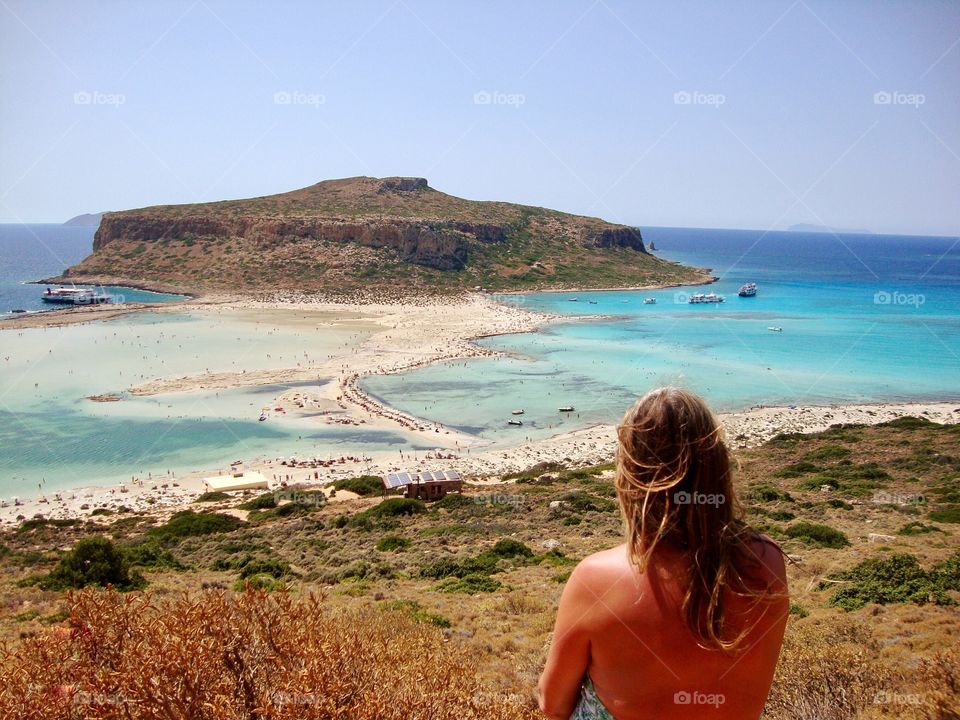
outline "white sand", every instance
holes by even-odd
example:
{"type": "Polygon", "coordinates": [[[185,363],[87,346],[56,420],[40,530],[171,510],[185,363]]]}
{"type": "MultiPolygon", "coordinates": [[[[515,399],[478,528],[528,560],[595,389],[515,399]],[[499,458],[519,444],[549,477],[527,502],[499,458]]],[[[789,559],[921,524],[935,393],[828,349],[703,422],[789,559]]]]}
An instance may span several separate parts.
{"type": "MultiPolygon", "coordinates": [[[[557,318],[499,304],[482,294],[453,299],[424,299],[392,304],[363,303],[347,304],[285,298],[283,302],[217,299],[218,303],[233,307],[257,309],[275,308],[290,312],[309,310],[354,318],[360,313],[381,327],[356,346],[322,366],[270,369],[237,373],[214,373],[158,380],[131,388],[132,393],[143,395],[316,379],[320,377],[339,378],[315,390],[290,390],[280,395],[272,405],[271,413],[320,413],[315,421],[404,431],[440,450],[440,459],[432,453],[400,454],[395,451],[333,459],[305,459],[295,468],[279,459],[248,459],[244,469],[260,470],[277,488],[282,482],[324,484],[339,478],[392,471],[452,468],[474,481],[497,482],[500,476],[549,460],[579,465],[611,461],[615,450],[614,425],[599,425],[504,449],[484,449],[483,441],[385,406],[359,390],[359,380],[370,373],[395,373],[442,360],[498,354],[471,341],[477,337],[531,331],[557,318]]],[[[224,468],[204,468],[180,477],[149,478],[124,486],[75,489],[0,507],[0,523],[8,525],[38,515],[50,518],[87,517],[96,508],[115,510],[119,507],[167,514],[188,504],[203,490],[202,477],[223,473],[224,468]]],[[[758,409],[721,415],[731,447],[753,446],[781,432],[816,432],[836,423],[876,423],[907,415],[922,416],[936,422],[960,422],[960,403],[914,403],[758,409]]]]}

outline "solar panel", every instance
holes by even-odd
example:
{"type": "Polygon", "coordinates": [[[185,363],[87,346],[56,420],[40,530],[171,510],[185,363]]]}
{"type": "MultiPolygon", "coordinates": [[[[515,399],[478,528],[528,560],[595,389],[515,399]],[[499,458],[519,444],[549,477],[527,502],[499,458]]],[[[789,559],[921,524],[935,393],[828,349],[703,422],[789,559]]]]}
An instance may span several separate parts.
{"type": "Polygon", "coordinates": [[[413,479],[410,474],[411,473],[403,472],[397,474],[400,484],[409,484],[413,482],[413,479]]]}
{"type": "Polygon", "coordinates": [[[446,470],[446,476],[448,480],[460,480],[461,478],[460,474],[454,470],[446,470]]]}
{"type": "Polygon", "coordinates": [[[422,471],[419,475],[420,480],[427,482],[434,480],[432,474],[428,471],[422,471]]]}

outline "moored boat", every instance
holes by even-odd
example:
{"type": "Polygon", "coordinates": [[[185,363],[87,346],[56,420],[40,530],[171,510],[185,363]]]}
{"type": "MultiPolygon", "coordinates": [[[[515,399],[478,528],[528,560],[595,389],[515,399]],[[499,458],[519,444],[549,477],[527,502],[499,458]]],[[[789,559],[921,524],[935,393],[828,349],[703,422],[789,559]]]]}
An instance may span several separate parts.
{"type": "Polygon", "coordinates": [[[648,297],[643,300],[644,305],[645,304],[656,304],[656,298],[652,297],[648,297]]]}
{"type": "Polygon", "coordinates": [[[739,288],[738,293],[739,297],[752,297],[756,296],[757,292],[757,285],[754,283],[746,283],[739,288]]]}
{"type": "Polygon", "coordinates": [[[515,426],[522,426],[523,424],[524,423],[520,420],[516,419],[510,419],[512,420],[508,420],[508,425],[515,426]]]}
{"type": "Polygon", "coordinates": [[[524,409],[517,409],[512,411],[513,416],[514,415],[523,415],[525,411],[524,409]]]}
{"type": "Polygon", "coordinates": [[[60,287],[53,289],[48,287],[41,297],[42,301],[53,304],[78,305],[93,305],[110,303],[112,299],[110,295],[99,293],[90,288],[72,288],[60,287]]]}
{"type": "Polygon", "coordinates": [[[562,406],[558,408],[559,413],[560,412],[573,412],[575,408],[573,407],[575,406],[562,406]]]}

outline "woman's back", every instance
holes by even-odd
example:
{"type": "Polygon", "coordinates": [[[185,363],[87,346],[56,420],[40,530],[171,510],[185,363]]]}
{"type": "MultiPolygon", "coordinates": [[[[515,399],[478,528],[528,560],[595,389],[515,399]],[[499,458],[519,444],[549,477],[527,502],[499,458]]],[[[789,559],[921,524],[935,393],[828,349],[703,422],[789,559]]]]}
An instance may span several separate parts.
{"type": "Polygon", "coordinates": [[[761,714],[776,665],[789,610],[783,558],[775,543],[756,534],[745,522],[733,488],[731,463],[720,427],[700,397],[676,388],[663,388],[644,395],[627,413],[617,430],[619,442],[614,484],[626,530],[626,544],[585,558],[570,577],[561,599],[552,645],[541,681],[541,707],[549,717],[558,719],[614,716],[619,719],[711,717],[719,720],[757,718],[761,714]]]}
{"type": "Polygon", "coordinates": [[[589,636],[590,657],[587,673],[601,702],[619,720],[690,718],[742,719],[759,717],[766,699],[788,615],[781,554],[771,545],[758,541],[757,548],[767,566],[758,581],[784,589],[780,600],[758,603],[752,598],[730,596],[726,608],[730,622],[743,629],[751,627],[737,654],[703,649],[687,626],[681,608],[689,573],[688,562],[681,552],[662,547],[643,574],[638,573],[623,545],[587,558],[578,567],[571,591],[581,594],[584,627],[589,636]]]}

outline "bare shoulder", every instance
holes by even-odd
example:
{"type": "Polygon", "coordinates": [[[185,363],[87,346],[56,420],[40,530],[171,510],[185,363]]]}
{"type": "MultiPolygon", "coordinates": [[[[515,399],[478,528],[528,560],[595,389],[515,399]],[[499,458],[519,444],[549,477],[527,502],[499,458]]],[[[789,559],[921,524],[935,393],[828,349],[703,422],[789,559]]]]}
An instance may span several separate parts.
{"type": "Polygon", "coordinates": [[[570,582],[579,585],[588,585],[595,589],[602,588],[618,581],[624,576],[632,573],[632,567],[630,563],[625,545],[621,545],[589,555],[578,564],[570,578],[570,582]]]}
{"type": "Polygon", "coordinates": [[[768,537],[758,533],[749,545],[750,550],[759,566],[759,572],[769,581],[781,586],[786,584],[786,571],[783,551],[775,541],[768,537]]]}

